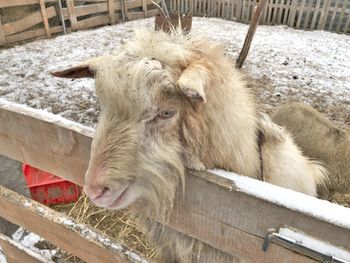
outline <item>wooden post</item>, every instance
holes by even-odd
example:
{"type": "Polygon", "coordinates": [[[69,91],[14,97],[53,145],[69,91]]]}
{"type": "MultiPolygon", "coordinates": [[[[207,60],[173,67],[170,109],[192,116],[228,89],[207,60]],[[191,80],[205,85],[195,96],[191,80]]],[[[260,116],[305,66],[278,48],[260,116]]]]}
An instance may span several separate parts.
{"type": "Polygon", "coordinates": [[[0,46],[3,45],[7,44],[6,43],[6,39],[4,31],[2,26],[1,19],[0,17],[0,46]]]}
{"type": "MultiPolygon", "coordinates": [[[[346,0],[341,4],[343,5],[341,11],[341,12],[339,16],[338,23],[336,28],[336,32],[339,33],[340,31],[341,26],[343,21],[344,15],[345,12],[348,4],[348,0],[346,0]]],[[[350,16],[350,14],[347,15],[350,16]]]]}
{"type": "Polygon", "coordinates": [[[331,2],[331,0],[325,0],[323,4],[323,5],[319,21],[317,29],[320,30],[324,30],[327,21],[329,9],[331,2]]]}
{"type": "Polygon", "coordinates": [[[51,37],[51,35],[48,19],[46,11],[45,1],[43,0],[39,0],[40,4],[41,12],[45,28],[45,30],[47,37],[51,37]]]}
{"type": "Polygon", "coordinates": [[[75,10],[74,1],[72,0],[67,0],[67,6],[69,14],[69,18],[71,25],[72,30],[75,30],[79,29],[77,27],[77,18],[75,10]]]}
{"type": "Polygon", "coordinates": [[[147,6],[147,0],[142,0],[142,10],[144,13],[144,14],[146,18],[147,6]]]}
{"type": "Polygon", "coordinates": [[[238,58],[236,62],[236,68],[241,68],[248,54],[254,35],[259,22],[260,17],[263,10],[268,0],[261,0],[257,6],[251,21],[248,32],[245,39],[244,44],[238,58]]]}
{"type": "Polygon", "coordinates": [[[317,1],[313,15],[311,24],[310,29],[313,30],[315,29],[316,20],[320,9],[320,4],[321,0],[317,0],[317,1]]]}
{"type": "Polygon", "coordinates": [[[126,17],[127,13],[126,10],[127,10],[126,6],[126,2],[124,0],[120,0],[121,7],[122,21],[125,22],[126,22],[126,17]]]}
{"type": "MultiPolygon", "coordinates": [[[[298,4],[299,0],[292,0],[291,8],[290,11],[288,21],[288,26],[290,27],[294,27],[294,24],[296,15],[296,11],[298,4]]],[[[287,12],[287,9],[286,10],[287,12]]]]}
{"type": "Polygon", "coordinates": [[[116,20],[115,8],[115,4],[114,0],[108,0],[108,9],[110,21],[110,24],[113,25],[115,24],[117,19],[116,20]]]}

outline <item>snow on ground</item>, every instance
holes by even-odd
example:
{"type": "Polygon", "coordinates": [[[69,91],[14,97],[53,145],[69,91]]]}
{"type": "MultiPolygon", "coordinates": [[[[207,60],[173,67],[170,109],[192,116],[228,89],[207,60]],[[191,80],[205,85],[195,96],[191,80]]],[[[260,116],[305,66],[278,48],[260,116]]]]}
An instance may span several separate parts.
{"type": "MultiPolygon", "coordinates": [[[[252,78],[257,79],[257,92],[265,109],[270,110],[276,105],[286,101],[305,101],[325,112],[333,119],[339,119],[344,122],[350,122],[350,36],[320,31],[311,32],[291,29],[284,26],[259,26],[249,55],[245,64],[245,69],[252,78]]],[[[36,41],[6,49],[0,50],[0,96],[5,99],[27,105],[31,107],[43,109],[90,126],[96,123],[99,110],[96,99],[92,80],[68,80],[51,77],[48,72],[76,64],[86,59],[100,55],[112,53],[123,41],[131,36],[134,28],[147,26],[152,28],[155,20],[151,18],[85,31],[81,31],[50,39],[36,41]]],[[[232,57],[237,58],[247,31],[248,26],[239,23],[213,18],[194,18],[193,25],[193,31],[201,31],[211,38],[223,43],[232,57]]]]}

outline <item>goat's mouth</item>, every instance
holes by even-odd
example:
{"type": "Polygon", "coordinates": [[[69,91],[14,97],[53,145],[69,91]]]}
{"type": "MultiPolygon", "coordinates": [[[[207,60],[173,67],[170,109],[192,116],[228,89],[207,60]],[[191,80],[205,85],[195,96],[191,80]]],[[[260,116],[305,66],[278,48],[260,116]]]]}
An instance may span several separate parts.
{"type": "Polygon", "coordinates": [[[129,189],[130,185],[129,185],[125,187],[125,188],[117,198],[109,205],[105,208],[114,209],[118,209],[126,207],[129,204],[125,203],[125,202],[129,193],[129,189]]]}

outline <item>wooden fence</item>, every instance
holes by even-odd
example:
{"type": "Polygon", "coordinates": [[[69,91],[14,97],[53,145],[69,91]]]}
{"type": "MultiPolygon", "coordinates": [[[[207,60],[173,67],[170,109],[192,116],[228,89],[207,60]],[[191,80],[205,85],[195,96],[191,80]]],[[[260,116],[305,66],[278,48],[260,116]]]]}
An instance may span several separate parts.
{"type": "MultiPolygon", "coordinates": [[[[285,190],[277,187],[280,191],[277,195],[278,203],[263,198],[258,194],[249,193],[237,187],[233,181],[208,172],[189,172],[186,177],[185,200],[174,206],[170,220],[165,222],[161,219],[156,219],[175,230],[235,256],[240,262],[253,263],[269,263],[273,262],[296,263],[316,263],[314,259],[286,248],[282,245],[273,243],[267,252],[262,251],[262,244],[269,230],[273,228],[278,230],[283,224],[346,249],[350,251],[350,209],[297,193],[290,193],[289,199],[294,200],[301,195],[304,207],[307,203],[311,204],[305,209],[291,208],[289,202],[285,202],[279,197],[286,195],[285,190]],[[327,213],[320,215],[306,212],[315,207],[323,207],[326,203],[327,213]],[[339,224],[332,216],[336,213],[342,213],[339,224]]],[[[32,109],[0,100],[0,123],[7,123],[0,126],[0,153],[14,159],[24,162],[82,185],[89,158],[93,130],[51,114],[45,114],[41,111],[32,109]]],[[[42,237],[89,262],[142,262],[129,257],[130,253],[105,237],[101,237],[90,227],[86,236],[86,226],[75,226],[69,218],[62,218],[48,208],[0,187],[0,216],[20,225],[42,236],[42,237]]],[[[18,252],[11,242],[0,237],[1,246],[11,255],[18,252]]],[[[268,184],[256,181],[264,191],[269,192],[268,184]]],[[[29,261],[13,261],[17,262],[31,262],[29,261]]]]}
{"type": "Polygon", "coordinates": [[[0,46],[40,37],[49,37],[54,34],[91,28],[99,26],[111,24],[112,25],[118,22],[154,16],[157,12],[151,0],[90,0],[84,1],[84,5],[75,5],[75,1],[71,0],[0,0],[0,10],[3,10],[4,15],[12,9],[34,6],[33,11],[26,14],[26,16],[15,21],[3,23],[0,15],[0,46]]]}
{"type": "MultiPolygon", "coordinates": [[[[324,30],[341,33],[350,34],[350,0],[269,0],[261,17],[260,24],[275,25],[282,24],[299,29],[310,30],[324,30]]],[[[199,16],[218,17],[245,23],[249,23],[255,6],[259,0],[170,0],[170,9],[174,12],[182,12],[186,13],[192,11],[194,15],[199,16]]]]}

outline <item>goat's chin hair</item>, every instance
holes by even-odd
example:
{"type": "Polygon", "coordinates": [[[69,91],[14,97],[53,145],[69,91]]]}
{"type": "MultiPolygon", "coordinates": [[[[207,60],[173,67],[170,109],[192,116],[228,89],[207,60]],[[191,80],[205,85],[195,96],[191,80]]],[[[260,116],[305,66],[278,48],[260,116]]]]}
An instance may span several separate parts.
{"type": "Polygon", "coordinates": [[[164,161],[164,159],[149,162],[142,165],[142,175],[137,180],[138,189],[142,198],[142,204],[147,207],[143,207],[146,213],[153,217],[155,216],[164,219],[162,220],[167,220],[169,216],[175,201],[181,201],[184,193],[185,181],[184,179],[185,175],[183,161],[179,158],[164,161]]]}

